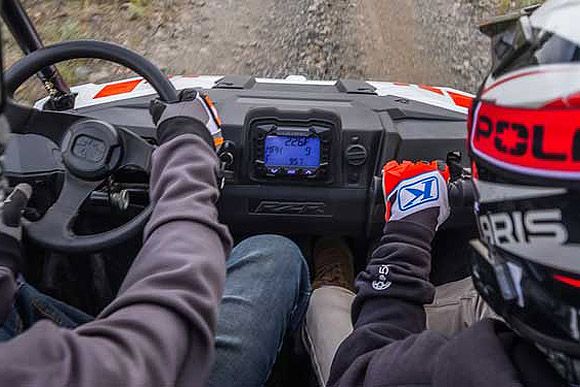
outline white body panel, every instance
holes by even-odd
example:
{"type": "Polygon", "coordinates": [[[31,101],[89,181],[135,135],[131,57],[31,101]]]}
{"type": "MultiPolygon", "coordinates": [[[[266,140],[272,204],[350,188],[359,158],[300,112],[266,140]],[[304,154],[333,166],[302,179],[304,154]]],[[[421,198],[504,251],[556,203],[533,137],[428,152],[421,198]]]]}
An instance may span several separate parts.
{"type": "Polygon", "coordinates": [[[441,94],[422,88],[418,85],[411,84],[407,85],[393,82],[381,82],[369,81],[368,83],[377,88],[376,93],[380,96],[385,96],[389,95],[404,98],[450,110],[466,114],[468,110],[467,108],[457,105],[451,97],[448,92],[452,92],[469,98],[473,98],[473,95],[465,92],[450,88],[444,87],[434,87],[442,92],[441,94]]]}
{"type": "MultiPolygon", "coordinates": [[[[470,98],[474,97],[470,94],[449,88],[431,88],[440,91],[436,92],[415,85],[387,82],[370,81],[369,84],[376,88],[376,93],[380,96],[394,96],[416,101],[461,113],[467,113],[467,108],[457,105],[447,92],[452,92],[470,98]]],[[[78,94],[75,104],[75,108],[82,108],[127,99],[155,94],[153,88],[145,81],[138,84],[132,91],[108,96],[95,98],[98,93],[107,86],[140,78],[129,79],[102,84],[88,84],[72,87],[72,91],[78,94]]],[[[176,76],[169,78],[177,90],[188,88],[198,88],[211,89],[223,76],[198,76],[194,77],[182,76],[176,76]]],[[[330,86],[335,85],[337,81],[308,80],[301,76],[290,76],[285,79],[256,78],[256,83],[289,84],[330,86]]],[[[41,108],[47,98],[37,101],[34,107],[41,108]]]]}

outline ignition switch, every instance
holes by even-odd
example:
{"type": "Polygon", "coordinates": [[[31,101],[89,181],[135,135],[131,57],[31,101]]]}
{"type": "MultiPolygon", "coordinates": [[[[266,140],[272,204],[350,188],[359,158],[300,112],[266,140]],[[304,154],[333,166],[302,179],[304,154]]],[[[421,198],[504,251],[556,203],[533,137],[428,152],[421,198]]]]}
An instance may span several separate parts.
{"type": "Polygon", "coordinates": [[[107,192],[95,191],[91,193],[90,198],[92,204],[104,207],[109,207],[115,210],[121,211],[125,211],[129,208],[130,202],[130,197],[129,190],[124,189],[117,191],[111,192],[107,192]]]}
{"type": "Polygon", "coordinates": [[[114,192],[110,194],[110,202],[112,206],[118,210],[123,211],[127,210],[129,206],[130,202],[130,198],[128,190],[122,190],[118,192],[114,192]]]}
{"type": "Polygon", "coordinates": [[[233,165],[234,161],[235,145],[232,141],[226,140],[222,146],[219,153],[219,158],[224,168],[224,169],[228,169],[229,167],[233,165]]]}
{"type": "Polygon", "coordinates": [[[235,159],[235,145],[232,141],[226,140],[222,146],[219,152],[218,156],[220,160],[220,169],[218,178],[219,180],[220,188],[221,190],[225,186],[225,182],[233,180],[234,175],[233,166],[235,159]]]}

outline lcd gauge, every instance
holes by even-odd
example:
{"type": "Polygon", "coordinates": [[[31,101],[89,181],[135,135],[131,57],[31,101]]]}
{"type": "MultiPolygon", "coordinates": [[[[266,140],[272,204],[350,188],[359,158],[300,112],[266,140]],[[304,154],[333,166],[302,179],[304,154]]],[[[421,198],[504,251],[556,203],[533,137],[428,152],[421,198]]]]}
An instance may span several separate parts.
{"type": "Polygon", "coordinates": [[[320,165],[320,138],[312,136],[311,137],[301,136],[266,136],[265,143],[264,162],[267,167],[285,167],[308,168],[318,168],[320,165]]]}

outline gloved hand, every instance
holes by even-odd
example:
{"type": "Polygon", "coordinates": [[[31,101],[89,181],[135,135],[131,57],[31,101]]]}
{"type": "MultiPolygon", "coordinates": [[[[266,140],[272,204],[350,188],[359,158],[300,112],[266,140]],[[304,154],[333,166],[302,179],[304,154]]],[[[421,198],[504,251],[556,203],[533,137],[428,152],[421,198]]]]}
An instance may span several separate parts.
{"type": "Polygon", "coordinates": [[[436,229],[447,219],[450,213],[447,184],[450,178],[448,166],[441,161],[423,162],[416,162],[404,161],[400,163],[396,161],[390,161],[383,168],[383,189],[386,208],[385,221],[402,219],[430,208],[439,208],[436,223],[436,229]]]}
{"type": "Polygon", "coordinates": [[[0,203],[0,266],[7,267],[12,270],[15,275],[20,271],[22,265],[21,248],[21,238],[22,234],[21,223],[21,215],[31,196],[32,192],[31,186],[27,184],[19,184],[6,200],[0,203]]]}
{"type": "Polygon", "coordinates": [[[221,121],[213,103],[209,96],[201,93],[194,89],[184,89],[179,94],[179,102],[167,103],[157,99],[151,100],[150,109],[150,113],[154,122],[157,126],[157,136],[159,144],[163,144],[180,135],[189,133],[198,135],[204,139],[208,144],[218,150],[224,142],[221,130],[221,121]]]}

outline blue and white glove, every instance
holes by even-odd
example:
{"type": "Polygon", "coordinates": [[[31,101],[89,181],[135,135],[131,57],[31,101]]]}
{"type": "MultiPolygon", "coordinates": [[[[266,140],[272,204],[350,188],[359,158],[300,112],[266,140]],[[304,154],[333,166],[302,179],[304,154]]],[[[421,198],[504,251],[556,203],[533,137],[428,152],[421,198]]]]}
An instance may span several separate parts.
{"type": "Polygon", "coordinates": [[[449,167],[444,163],[439,161],[425,162],[416,162],[404,161],[400,163],[396,161],[390,161],[383,167],[383,189],[386,207],[385,220],[401,220],[415,214],[422,213],[426,210],[432,208],[439,209],[434,213],[437,218],[435,224],[437,229],[450,215],[450,207],[448,197],[448,183],[450,179],[449,167]]]}

